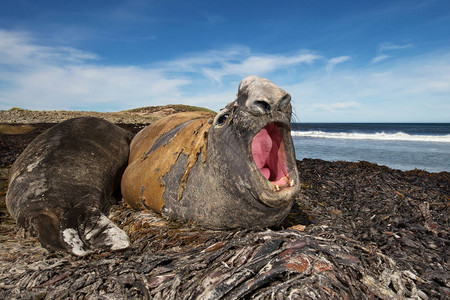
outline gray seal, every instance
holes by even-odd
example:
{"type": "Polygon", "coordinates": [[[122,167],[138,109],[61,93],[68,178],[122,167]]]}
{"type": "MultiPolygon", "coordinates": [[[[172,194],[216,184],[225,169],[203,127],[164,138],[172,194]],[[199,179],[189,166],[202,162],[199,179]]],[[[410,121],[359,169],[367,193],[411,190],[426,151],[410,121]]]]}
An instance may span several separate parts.
{"type": "Polygon", "coordinates": [[[119,250],[129,247],[129,240],[126,234],[103,214],[114,201],[113,193],[120,185],[120,179],[127,164],[129,149],[130,133],[113,124],[101,119],[88,117],[68,120],[52,127],[33,140],[15,162],[10,171],[9,187],[6,198],[7,207],[19,226],[29,230],[47,250],[65,250],[80,256],[86,255],[93,249],[119,250]]]}

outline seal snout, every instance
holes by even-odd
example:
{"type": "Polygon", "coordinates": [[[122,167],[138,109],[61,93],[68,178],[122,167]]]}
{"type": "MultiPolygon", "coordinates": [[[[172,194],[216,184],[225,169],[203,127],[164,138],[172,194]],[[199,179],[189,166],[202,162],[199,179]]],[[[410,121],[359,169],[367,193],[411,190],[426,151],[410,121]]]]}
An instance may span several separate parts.
{"type": "Polygon", "coordinates": [[[289,187],[293,187],[295,184],[294,180],[290,180],[287,168],[285,147],[283,141],[283,136],[277,124],[275,123],[269,123],[255,135],[252,141],[252,152],[253,160],[263,176],[270,182],[272,183],[275,191],[280,191],[284,188],[289,187]]]}
{"type": "Polygon", "coordinates": [[[243,79],[239,87],[238,95],[245,97],[245,106],[253,115],[258,116],[272,113],[276,111],[288,111],[291,98],[290,94],[285,91],[274,84],[269,80],[252,75],[243,79]]]}
{"type": "Polygon", "coordinates": [[[287,93],[283,93],[279,90],[274,96],[270,97],[249,97],[246,103],[247,108],[255,115],[262,115],[271,113],[274,111],[282,111],[287,107],[291,100],[291,96],[287,93]]]}

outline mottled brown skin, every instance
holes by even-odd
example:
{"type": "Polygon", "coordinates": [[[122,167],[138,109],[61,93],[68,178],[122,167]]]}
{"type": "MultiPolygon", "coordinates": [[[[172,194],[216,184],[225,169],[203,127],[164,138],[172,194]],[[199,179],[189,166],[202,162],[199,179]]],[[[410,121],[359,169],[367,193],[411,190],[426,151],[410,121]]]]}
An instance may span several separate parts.
{"type": "Polygon", "coordinates": [[[6,200],[8,210],[16,220],[18,225],[26,229],[40,241],[43,246],[49,250],[63,250],[82,256],[97,248],[113,250],[123,249],[129,246],[129,240],[125,233],[110,221],[103,213],[113,202],[113,193],[119,185],[121,176],[126,166],[129,152],[130,133],[102,119],[89,117],[68,120],[52,127],[40,135],[29,144],[12,166],[6,200]]]}
{"type": "Polygon", "coordinates": [[[289,94],[269,81],[255,76],[248,76],[241,82],[236,100],[227,105],[216,117],[205,113],[177,114],[169,117],[147,127],[134,138],[130,150],[130,161],[122,179],[122,193],[126,202],[136,209],[153,209],[175,219],[185,222],[193,222],[206,227],[217,229],[266,227],[279,224],[287,215],[299,190],[299,182],[290,130],[291,107],[289,94]],[[251,144],[254,136],[269,123],[276,123],[283,136],[283,144],[286,152],[287,178],[292,181],[292,186],[285,186],[277,190],[273,184],[263,176],[253,160],[251,144]]]}
{"type": "Polygon", "coordinates": [[[185,172],[180,184],[178,192],[181,197],[192,166],[197,162],[199,155],[206,146],[208,130],[211,126],[214,114],[203,112],[186,112],[172,115],[162,119],[146,127],[137,134],[130,145],[131,149],[129,163],[122,181],[122,195],[129,205],[136,209],[150,209],[161,213],[165,203],[163,196],[166,185],[162,177],[169,172],[180,156],[189,158],[184,168],[185,172]],[[169,141],[164,140],[170,135],[169,141]],[[171,133],[175,135],[170,137],[171,133]]]}

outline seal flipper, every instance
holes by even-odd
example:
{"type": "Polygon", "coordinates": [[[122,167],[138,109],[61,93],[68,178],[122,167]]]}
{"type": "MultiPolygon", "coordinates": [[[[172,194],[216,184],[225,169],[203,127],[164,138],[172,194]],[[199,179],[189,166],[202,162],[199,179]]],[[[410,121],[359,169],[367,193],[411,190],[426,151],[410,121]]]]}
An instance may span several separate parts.
{"type": "Polygon", "coordinates": [[[30,233],[37,238],[40,243],[49,251],[62,251],[67,249],[60,237],[60,220],[56,214],[50,211],[46,210],[42,210],[35,213],[29,217],[30,233]]]}
{"type": "Polygon", "coordinates": [[[100,211],[96,208],[90,208],[82,210],[82,208],[73,208],[64,214],[60,227],[60,239],[66,250],[77,256],[83,256],[88,254],[95,250],[107,250],[114,251],[126,249],[131,245],[127,234],[117,226],[100,211]]]}
{"type": "Polygon", "coordinates": [[[102,213],[98,210],[94,209],[86,215],[84,222],[83,231],[83,237],[85,242],[92,248],[105,249],[114,251],[126,249],[130,246],[130,242],[127,234],[116,225],[102,213]]]}
{"type": "Polygon", "coordinates": [[[29,216],[29,226],[31,235],[35,236],[44,248],[45,248],[51,252],[58,251],[67,251],[78,256],[84,256],[90,253],[80,237],[76,224],[68,224],[67,220],[71,218],[63,215],[62,220],[56,213],[49,210],[41,210],[29,216]]]}
{"type": "Polygon", "coordinates": [[[92,209],[87,213],[80,213],[76,218],[74,215],[78,210],[75,209],[63,215],[62,220],[53,212],[48,210],[42,210],[33,214],[29,219],[30,229],[30,233],[37,238],[40,243],[49,251],[67,251],[77,256],[84,256],[97,249],[116,251],[126,249],[131,245],[127,234],[122,230],[97,209],[92,209]],[[77,220],[77,222],[72,221],[77,220]]]}

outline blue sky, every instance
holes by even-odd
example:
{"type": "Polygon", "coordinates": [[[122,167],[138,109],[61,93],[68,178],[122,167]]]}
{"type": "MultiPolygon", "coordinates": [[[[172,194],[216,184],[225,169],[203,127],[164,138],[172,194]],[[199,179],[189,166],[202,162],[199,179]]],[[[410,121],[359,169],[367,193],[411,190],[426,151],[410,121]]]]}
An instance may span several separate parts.
{"type": "Polygon", "coordinates": [[[291,93],[298,122],[450,122],[450,0],[366,1],[166,1],[49,1],[1,0],[0,5],[0,110],[15,107],[39,110],[82,110],[115,111],[145,106],[177,103],[204,106],[217,111],[235,98],[238,84],[244,76],[253,74],[267,78],[291,93]]]}

